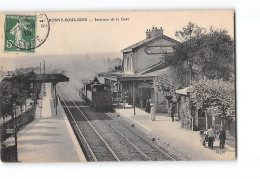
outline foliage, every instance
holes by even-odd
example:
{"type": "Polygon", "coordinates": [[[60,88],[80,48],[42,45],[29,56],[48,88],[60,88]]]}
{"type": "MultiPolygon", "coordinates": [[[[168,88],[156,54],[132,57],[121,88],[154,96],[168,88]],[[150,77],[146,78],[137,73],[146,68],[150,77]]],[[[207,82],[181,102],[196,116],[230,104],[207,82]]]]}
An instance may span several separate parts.
{"type": "Polygon", "coordinates": [[[25,103],[27,98],[29,98],[32,91],[33,90],[29,80],[32,75],[34,75],[33,71],[29,73],[23,74],[19,74],[7,80],[3,80],[0,85],[0,89],[1,91],[0,95],[1,99],[1,106],[4,113],[9,112],[12,110],[12,105],[14,104],[20,106],[24,105],[25,103]]]}
{"type": "Polygon", "coordinates": [[[198,37],[206,33],[206,29],[202,27],[200,27],[197,25],[191,22],[190,21],[187,25],[182,28],[182,30],[176,31],[175,36],[182,41],[186,41],[191,39],[193,37],[198,37]]]}
{"type": "Polygon", "coordinates": [[[158,92],[168,100],[173,100],[171,101],[176,102],[178,97],[178,93],[177,95],[176,90],[177,89],[180,87],[178,81],[174,76],[173,69],[171,69],[168,71],[167,72],[155,77],[154,82],[154,90],[158,92]]]}
{"type": "Polygon", "coordinates": [[[191,122],[192,122],[191,118],[192,118],[191,114],[190,101],[189,97],[185,96],[182,96],[180,102],[180,110],[179,110],[180,112],[181,124],[183,128],[191,129],[192,127],[191,122]]]}
{"type": "Polygon", "coordinates": [[[230,81],[216,80],[207,79],[203,79],[203,80],[196,81],[192,86],[191,92],[191,96],[194,103],[195,104],[200,108],[202,107],[206,109],[209,114],[222,117],[222,119],[229,118],[233,115],[234,115],[235,107],[235,87],[234,82],[230,81]]]}
{"type": "Polygon", "coordinates": [[[193,108],[197,107],[206,109],[209,114],[221,116],[223,120],[231,117],[235,110],[235,97],[234,74],[234,41],[228,34],[226,30],[215,29],[211,28],[208,31],[204,28],[194,24],[195,23],[188,23],[182,30],[176,31],[175,37],[181,40],[181,43],[176,44],[173,48],[176,50],[171,54],[164,54],[164,62],[173,69],[171,73],[163,74],[155,78],[154,83],[155,90],[159,92],[168,99],[180,99],[175,90],[181,88],[187,87],[187,80],[186,78],[189,71],[192,75],[192,84],[189,95],[186,97],[182,97],[180,101],[180,113],[182,120],[182,126],[186,128],[191,128],[193,108]]]}
{"type": "MultiPolygon", "coordinates": [[[[220,30],[211,28],[208,32],[203,28],[196,25],[190,22],[187,26],[183,27],[182,31],[176,31],[176,37],[181,39],[184,41],[174,46],[175,52],[172,54],[165,54],[164,59],[167,64],[177,67],[177,68],[184,67],[187,62],[188,61],[192,62],[194,66],[198,67],[201,72],[201,77],[205,76],[211,79],[221,79],[228,80],[232,75],[234,71],[234,42],[232,38],[228,35],[226,30],[220,30]]],[[[183,76],[183,70],[177,71],[180,72],[179,76],[183,76]]]]}

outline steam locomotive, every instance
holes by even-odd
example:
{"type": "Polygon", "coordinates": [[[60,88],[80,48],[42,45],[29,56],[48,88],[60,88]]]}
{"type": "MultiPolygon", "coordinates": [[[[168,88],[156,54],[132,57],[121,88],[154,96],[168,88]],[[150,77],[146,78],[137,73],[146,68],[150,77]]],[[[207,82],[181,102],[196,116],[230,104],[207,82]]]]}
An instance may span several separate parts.
{"type": "Polygon", "coordinates": [[[83,99],[88,102],[92,106],[96,109],[104,109],[111,110],[113,105],[112,106],[112,101],[110,85],[106,84],[101,84],[98,82],[93,83],[93,82],[91,83],[87,83],[83,84],[83,88],[81,90],[81,94],[83,99]]]}

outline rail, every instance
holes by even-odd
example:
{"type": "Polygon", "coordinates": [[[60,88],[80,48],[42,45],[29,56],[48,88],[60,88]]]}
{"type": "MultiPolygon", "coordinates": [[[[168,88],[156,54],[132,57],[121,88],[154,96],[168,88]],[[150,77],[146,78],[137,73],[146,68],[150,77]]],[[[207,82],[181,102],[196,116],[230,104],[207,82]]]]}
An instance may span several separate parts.
{"type": "Polygon", "coordinates": [[[75,125],[84,141],[86,144],[94,160],[94,161],[98,161],[91,148],[83,134],[76,121],[74,117],[71,112],[71,111],[67,105],[67,104],[63,98],[60,94],[59,90],[57,88],[58,95],[61,100],[62,100],[64,104],[71,116],[75,125]]]}
{"type": "MultiPolygon", "coordinates": [[[[77,105],[66,92],[62,86],[60,86],[63,91],[65,94],[76,107],[83,116],[88,123],[94,131],[98,137],[99,137],[106,146],[108,149],[112,154],[117,161],[121,161],[120,160],[113,150],[111,148],[104,139],[95,128],[91,123],[89,120],[77,105]]],[[[70,112],[71,116],[73,115],[70,112]]],[[[69,108],[68,109],[69,111],[69,108]]]]}
{"type": "MultiPolygon", "coordinates": [[[[140,149],[130,140],[117,129],[116,128],[115,126],[106,119],[105,119],[103,115],[99,114],[100,117],[105,121],[120,135],[138,151],[142,156],[146,158],[146,159],[151,161],[151,159],[144,153],[143,153],[141,149],[140,149]]],[[[125,126],[130,130],[141,138],[148,143],[153,147],[156,149],[163,155],[169,159],[173,161],[176,161],[176,159],[175,159],[171,156],[156,145],[151,142],[146,138],[139,134],[135,131],[124,124],[121,122],[123,121],[118,120],[120,123],[125,126]]],[[[79,97],[81,97],[78,94],[73,91],[71,87],[69,87],[71,91],[79,97]]]]}

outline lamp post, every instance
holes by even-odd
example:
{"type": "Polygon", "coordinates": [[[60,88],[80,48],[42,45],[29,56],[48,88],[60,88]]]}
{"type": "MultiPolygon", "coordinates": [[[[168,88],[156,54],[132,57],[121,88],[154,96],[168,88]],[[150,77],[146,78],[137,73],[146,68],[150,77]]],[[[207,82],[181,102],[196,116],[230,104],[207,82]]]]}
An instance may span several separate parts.
{"type": "Polygon", "coordinates": [[[120,91],[119,86],[119,82],[117,77],[117,102],[118,104],[117,105],[119,106],[119,89],[120,91]]]}
{"type": "Polygon", "coordinates": [[[132,91],[133,101],[134,116],[135,114],[136,116],[135,102],[136,104],[135,97],[135,85],[134,81],[132,85],[133,85],[132,91]]]}

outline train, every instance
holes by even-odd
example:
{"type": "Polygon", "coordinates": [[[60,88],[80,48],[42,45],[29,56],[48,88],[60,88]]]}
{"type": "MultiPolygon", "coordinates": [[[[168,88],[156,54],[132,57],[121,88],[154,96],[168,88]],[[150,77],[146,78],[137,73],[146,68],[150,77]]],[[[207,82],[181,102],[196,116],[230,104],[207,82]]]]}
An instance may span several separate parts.
{"type": "Polygon", "coordinates": [[[104,109],[111,110],[113,107],[111,92],[110,85],[108,84],[102,84],[98,82],[91,82],[89,83],[84,83],[82,88],[81,90],[81,94],[82,98],[86,101],[92,106],[96,109],[104,109]]]}

